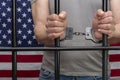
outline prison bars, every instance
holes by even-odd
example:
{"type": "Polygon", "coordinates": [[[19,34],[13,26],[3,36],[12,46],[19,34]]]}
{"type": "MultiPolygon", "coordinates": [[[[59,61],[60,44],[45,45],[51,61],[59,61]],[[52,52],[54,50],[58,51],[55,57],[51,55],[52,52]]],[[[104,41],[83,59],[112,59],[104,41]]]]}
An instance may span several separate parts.
{"type": "MultiPolygon", "coordinates": [[[[16,24],[16,0],[12,0],[12,47],[16,47],[17,43],[15,42],[17,42],[16,33],[17,29],[15,28],[17,27],[16,24]]],[[[17,80],[17,60],[16,55],[17,57],[17,51],[12,51],[12,80],[17,80]]]]}
{"type": "MultiPolygon", "coordinates": [[[[55,80],[60,80],[60,51],[59,50],[55,50],[54,54],[54,58],[55,70],[55,80]]],[[[55,14],[59,14],[60,10],[60,0],[54,0],[55,4],[54,2],[55,6],[54,7],[55,9],[55,14]]],[[[55,39],[55,47],[60,47],[60,38],[59,37],[55,39]]]]}
{"type": "MultiPolygon", "coordinates": [[[[57,55],[55,55],[55,63],[56,67],[55,68],[56,76],[56,80],[59,80],[59,60],[60,56],[59,51],[72,51],[76,50],[74,51],[81,50],[102,50],[103,52],[103,74],[102,72],[103,76],[103,80],[107,80],[108,75],[107,72],[107,64],[106,64],[108,60],[108,50],[120,50],[120,47],[108,47],[107,35],[103,35],[103,46],[101,47],[97,46],[99,47],[93,46],[88,47],[86,46],[81,46],[65,47],[59,47],[60,45],[59,46],[60,42],[59,44],[59,39],[58,37],[55,41],[55,47],[29,47],[31,48],[25,47],[16,47],[16,0],[12,0],[12,20],[13,24],[12,31],[12,45],[11,49],[10,47],[4,47],[6,48],[1,47],[0,50],[1,51],[12,51],[12,80],[17,80],[17,63],[16,59],[17,51],[52,51],[54,50],[57,55]]],[[[59,14],[59,9],[60,11],[59,7],[60,3],[59,5],[59,0],[55,0],[55,5],[56,9],[55,7],[56,12],[54,13],[59,14]]],[[[108,10],[108,0],[103,0],[103,10],[106,11],[108,10]]]]}
{"type": "Polygon", "coordinates": [[[0,47],[0,51],[52,51],[56,50],[63,51],[81,51],[94,50],[120,50],[120,46],[111,46],[107,47],[97,46],[88,46],[90,47],[86,46],[69,46],[71,47],[68,46],[64,47],[66,46],[62,47],[0,47]]]}
{"type": "MultiPolygon", "coordinates": [[[[108,80],[108,75],[109,77],[108,72],[108,50],[102,50],[102,79],[104,80],[108,80]]],[[[109,0],[102,0],[102,7],[103,11],[107,12],[109,7],[109,0]]],[[[103,34],[102,38],[103,40],[102,45],[103,47],[107,47],[108,45],[108,36],[104,34],[103,34]]]]}

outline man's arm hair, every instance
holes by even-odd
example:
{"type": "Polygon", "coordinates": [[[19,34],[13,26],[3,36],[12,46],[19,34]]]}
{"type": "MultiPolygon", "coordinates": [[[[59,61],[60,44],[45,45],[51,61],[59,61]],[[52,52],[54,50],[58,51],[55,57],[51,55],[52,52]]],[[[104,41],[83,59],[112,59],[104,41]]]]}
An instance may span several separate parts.
{"type": "Polygon", "coordinates": [[[36,0],[32,5],[32,13],[34,24],[34,31],[37,41],[44,44],[49,45],[53,45],[53,40],[49,39],[47,36],[46,29],[46,25],[47,17],[49,14],[49,0],[36,0]]]}
{"type": "Polygon", "coordinates": [[[113,15],[113,23],[115,27],[115,32],[113,38],[112,38],[108,41],[111,43],[116,43],[120,42],[120,0],[110,0],[110,5],[113,15]]]}

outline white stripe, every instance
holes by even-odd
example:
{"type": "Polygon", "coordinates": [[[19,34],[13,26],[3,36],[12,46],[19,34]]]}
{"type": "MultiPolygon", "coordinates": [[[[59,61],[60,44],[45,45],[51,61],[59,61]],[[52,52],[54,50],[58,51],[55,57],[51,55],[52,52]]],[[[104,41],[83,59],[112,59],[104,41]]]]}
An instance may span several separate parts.
{"type": "MultiPolygon", "coordinates": [[[[20,55],[42,55],[43,53],[43,51],[18,51],[17,54],[20,55]]],[[[11,55],[13,53],[9,51],[5,52],[0,51],[0,55],[11,55]]]]}
{"type": "Polygon", "coordinates": [[[17,54],[22,55],[42,55],[43,53],[43,51],[20,51],[18,52],[17,53],[17,54]]]}
{"type": "Polygon", "coordinates": [[[18,80],[40,80],[37,78],[18,78],[18,80]]]}
{"type": "MultiPolygon", "coordinates": [[[[37,78],[17,78],[17,80],[40,80],[37,78]]],[[[12,78],[0,78],[0,80],[12,80],[12,78]]]]}
{"type": "Polygon", "coordinates": [[[110,49],[109,54],[120,54],[120,50],[111,50],[110,49]]]}
{"type": "Polygon", "coordinates": [[[1,51],[0,50],[0,55],[10,55],[12,53],[9,51],[5,52],[1,51]]]}
{"type": "Polygon", "coordinates": [[[120,80],[120,76],[118,77],[111,77],[111,79],[109,80],[120,80]]]}
{"type": "MultiPolygon", "coordinates": [[[[17,65],[17,69],[20,70],[40,70],[41,66],[42,63],[18,63],[17,65]]],[[[11,70],[12,68],[12,63],[0,63],[0,70],[11,70]]]]}
{"type": "Polygon", "coordinates": [[[111,68],[112,69],[120,69],[120,62],[110,62],[111,68]]]}

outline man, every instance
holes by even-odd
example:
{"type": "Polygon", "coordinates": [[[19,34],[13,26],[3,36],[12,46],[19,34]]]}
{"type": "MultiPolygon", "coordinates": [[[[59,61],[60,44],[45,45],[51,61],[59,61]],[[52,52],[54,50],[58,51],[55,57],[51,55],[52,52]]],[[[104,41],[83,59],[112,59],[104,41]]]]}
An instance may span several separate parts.
{"type": "MultiPolygon", "coordinates": [[[[104,12],[102,9],[102,0],[60,0],[61,5],[61,11],[59,15],[55,14],[54,13],[54,0],[34,0],[32,3],[32,10],[33,18],[35,26],[34,29],[35,35],[39,43],[44,43],[46,47],[47,46],[54,46],[54,39],[60,37],[61,43],[60,41],[61,46],[101,46],[102,34],[103,33],[107,35],[108,35],[109,44],[110,43],[116,43],[120,40],[119,35],[120,37],[120,15],[119,17],[120,11],[120,0],[110,0],[110,7],[111,11],[104,12]]],[[[102,80],[102,52],[100,51],[61,51],[60,54],[61,55],[60,62],[60,76],[61,80],[102,80]]],[[[44,53],[43,62],[40,75],[40,80],[54,80],[54,51],[45,51],[44,53]]],[[[109,67],[109,72],[107,73],[110,73],[110,69],[109,67]]]]}

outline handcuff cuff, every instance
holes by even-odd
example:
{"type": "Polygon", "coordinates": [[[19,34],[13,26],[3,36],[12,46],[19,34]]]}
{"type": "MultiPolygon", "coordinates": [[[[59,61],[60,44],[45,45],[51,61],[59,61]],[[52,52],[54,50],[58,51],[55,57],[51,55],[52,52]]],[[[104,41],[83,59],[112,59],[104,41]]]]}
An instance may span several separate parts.
{"type": "Polygon", "coordinates": [[[95,43],[101,43],[102,41],[103,40],[99,40],[95,38],[93,28],[91,27],[86,27],[86,35],[85,36],[86,40],[90,40],[94,42],[95,43]]]}
{"type": "MultiPolygon", "coordinates": [[[[95,43],[101,43],[102,41],[103,40],[99,40],[95,38],[93,28],[91,27],[86,27],[85,32],[85,33],[80,32],[79,34],[84,35],[85,35],[85,39],[88,40],[90,40],[95,43]]],[[[67,27],[66,31],[66,35],[64,39],[60,40],[60,41],[72,39],[74,34],[73,28],[71,27],[67,27]]],[[[77,33],[76,32],[76,34],[77,34],[77,33]]]]}

